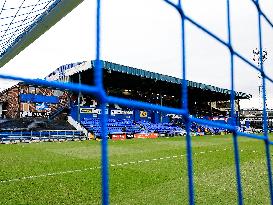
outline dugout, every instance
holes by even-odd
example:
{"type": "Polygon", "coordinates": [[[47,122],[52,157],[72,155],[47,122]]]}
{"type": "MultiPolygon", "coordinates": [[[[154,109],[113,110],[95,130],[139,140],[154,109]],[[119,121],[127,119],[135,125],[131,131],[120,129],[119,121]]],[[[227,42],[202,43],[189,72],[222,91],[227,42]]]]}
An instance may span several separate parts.
{"type": "MultiPolygon", "coordinates": [[[[144,70],[105,61],[99,61],[103,69],[104,85],[108,95],[126,98],[167,106],[174,107],[181,107],[181,87],[182,79],[144,70]]],[[[228,116],[230,109],[230,91],[231,90],[192,81],[187,81],[188,89],[189,110],[191,114],[198,116],[228,116]]],[[[45,78],[48,80],[56,80],[64,82],[70,82],[90,85],[94,85],[94,74],[95,61],[87,61],[74,64],[68,64],[57,69],[45,78]]],[[[94,102],[94,97],[83,93],[72,93],[71,98],[71,115],[78,119],[97,117],[100,111],[94,109],[96,106],[96,102],[94,102]]],[[[128,114],[129,111],[124,108],[120,108],[111,107],[107,112],[111,118],[113,110],[125,110],[119,117],[132,118],[136,120],[140,120],[135,115],[141,115],[141,110],[133,110],[133,114],[128,114]]],[[[241,92],[235,92],[235,110],[240,111],[240,99],[247,99],[251,98],[251,95],[241,92]]],[[[162,121],[165,116],[165,120],[168,120],[167,113],[156,115],[147,113],[148,118],[145,120],[162,121]]],[[[118,118],[116,114],[114,118],[118,118]]]]}

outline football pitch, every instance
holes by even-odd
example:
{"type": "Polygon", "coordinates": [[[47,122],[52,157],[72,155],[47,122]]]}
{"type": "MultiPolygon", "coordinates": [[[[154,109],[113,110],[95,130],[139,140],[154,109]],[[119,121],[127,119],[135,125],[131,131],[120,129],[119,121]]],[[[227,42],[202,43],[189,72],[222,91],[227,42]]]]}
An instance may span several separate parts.
{"type": "MultiPolygon", "coordinates": [[[[44,143],[0,145],[0,204],[101,204],[100,144],[98,141],[82,141],[80,142],[44,143]]],[[[136,139],[121,141],[109,141],[109,150],[110,204],[188,204],[188,194],[185,137],[174,137],[172,138],[144,139],[136,139]]],[[[221,136],[201,136],[192,138],[194,169],[195,195],[196,204],[237,204],[237,198],[232,136],[228,135],[221,136]]],[[[264,142],[245,138],[239,138],[240,161],[244,200],[245,204],[269,204],[268,180],[264,147],[264,142]]]]}

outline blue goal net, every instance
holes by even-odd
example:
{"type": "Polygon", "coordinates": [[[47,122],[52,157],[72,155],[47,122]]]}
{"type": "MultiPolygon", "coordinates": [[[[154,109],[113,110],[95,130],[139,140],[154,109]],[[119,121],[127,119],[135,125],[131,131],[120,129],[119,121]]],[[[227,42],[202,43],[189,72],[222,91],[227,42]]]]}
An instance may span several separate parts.
{"type": "MultiPolygon", "coordinates": [[[[238,138],[243,137],[257,139],[264,142],[268,176],[268,182],[271,204],[273,204],[272,169],[271,164],[270,147],[273,143],[269,138],[268,133],[268,120],[266,102],[266,83],[273,83],[273,79],[264,71],[263,61],[257,66],[243,55],[234,49],[232,42],[232,25],[230,11],[230,1],[226,0],[227,22],[226,22],[228,41],[224,40],[186,14],[183,9],[183,4],[181,0],[174,1],[164,0],[168,6],[173,7],[174,12],[178,12],[181,19],[181,34],[182,62],[181,66],[182,72],[182,79],[181,90],[182,102],[180,108],[176,108],[121,98],[107,95],[104,85],[103,78],[103,67],[100,55],[101,51],[101,44],[100,40],[101,34],[101,1],[97,0],[96,17],[96,56],[94,74],[94,85],[91,86],[72,83],[65,83],[54,81],[48,81],[40,79],[31,79],[7,75],[0,75],[0,78],[21,81],[32,84],[52,87],[62,89],[66,89],[77,92],[84,92],[96,96],[100,104],[100,109],[105,110],[107,103],[117,104],[128,107],[146,109],[167,113],[171,113],[183,116],[186,129],[187,165],[189,204],[194,204],[195,202],[192,149],[190,129],[192,123],[196,123],[213,127],[227,129],[232,133],[233,137],[234,156],[237,187],[238,204],[243,204],[243,195],[240,166],[240,159],[238,147],[238,138]],[[185,27],[186,22],[192,25],[226,48],[229,52],[230,70],[230,99],[231,121],[227,124],[223,124],[195,117],[190,115],[188,107],[188,91],[186,75],[187,71],[186,60],[187,62],[187,52],[186,45],[187,31],[185,27]],[[234,80],[235,76],[234,67],[234,58],[236,57],[246,64],[250,68],[260,72],[262,83],[263,117],[263,135],[258,135],[249,133],[241,132],[236,125],[235,101],[234,80]]],[[[66,14],[83,1],[77,0],[23,0],[20,5],[16,4],[12,5],[12,1],[2,0],[0,6],[0,36],[0,66],[4,65],[11,59],[36,39],[51,26],[52,26],[66,14]],[[38,27],[42,25],[48,25],[43,28],[38,27]]],[[[109,177],[107,123],[107,116],[103,111],[100,116],[102,140],[101,144],[102,204],[109,204],[109,177]]],[[[262,10],[259,4],[259,0],[249,0],[256,8],[258,23],[258,47],[260,58],[262,59],[263,44],[262,33],[262,20],[268,25],[273,28],[273,23],[262,10]]]]}

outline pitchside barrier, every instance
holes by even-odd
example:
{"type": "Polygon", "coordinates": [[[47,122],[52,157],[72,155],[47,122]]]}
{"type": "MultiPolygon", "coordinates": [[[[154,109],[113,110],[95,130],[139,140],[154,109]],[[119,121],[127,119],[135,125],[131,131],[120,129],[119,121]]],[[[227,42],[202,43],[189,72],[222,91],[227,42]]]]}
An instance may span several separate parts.
{"type": "MultiPolygon", "coordinates": [[[[181,91],[183,100],[180,109],[115,97],[107,95],[104,89],[103,76],[103,70],[100,59],[100,43],[101,1],[97,0],[96,15],[96,60],[94,72],[95,80],[94,86],[83,85],[68,83],[53,82],[37,79],[29,79],[6,75],[0,75],[0,77],[6,79],[23,81],[32,84],[54,87],[61,89],[69,89],[76,92],[83,92],[95,95],[100,102],[100,106],[103,111],[106,108],[106,103],[118,104],[129,107],[147,109],[181,115],[184,117],[187,134],[186,136],[187,158],[188,184],[189,204],[194,204],[194,181],[193,170],[192,149],[190,131],[190,126],[192,122],[230,130],[233,134],[233,140],[237,188],[238,204],[243,204],[243,197],[240,168],[240,158],[238,150],[238,137],[243,137],[252,138],[264,141],[265,147],[265,155],[267,163],[268,180],[271,203],[273,205],[272,179],[272,175],[270,153],[270,146],[273,142],[269,140],[268,133],[266,107],[266,82],[273,83],[273,79],[270,78],[264,70],[263,61],[259,67],[255,65],[242,55],[233,49],[231,35],[232,29],[232,25],[230,21],[230,11],[229,0],[226,0],[228,41],[224,40],[184,13],[183,6],[181,0],[175,3],[169,0],[164,0],[168,5],[173,7],[175,11],[180,13],[182,34],[181,36],[182,42],[182,63],[181,67],[182,71],[182,84],[181,91]],[[229,50],[231,91],[230,95],[231,105],[231,116],[232,120],[229,124],[225,125],[202,119],[195,118],[189,114],[186,75],[187,70],[186,63],[186,56],[187,52],[185,44],[185,40],[187,32],[185,28],[185,22],[189,23],[197,28],[220,44],[224,46],[229,50]],[[250,69],[254,69],[260,73],[262,77],[263,121],[263,135],[259,136],[254,134],[245,133],[238,131],[236,127],[234,107],[235,94],[234,87],[234,55],[248,65],[250,69]]],[[[58,21],[71,10],[83,1],[81,0],[55,0],[53,5],[37,20],[31,25],[31,29],[27,29],[20,33],[20,36],[11,43],[4,43],[4,52],[2,47],[0,65],[3,65],[36,39],[44,32],[58,21]],[[50,26],[43,26],[45,24],[50,26]]],[[[102,139],[101,144],[102,202],[104,205],[109,204],[108,156],[107,121],[107,117],[102,111],[101,118],[102,139]]],[[[269,26],[273,27],[273,22],[264,14],[259,5],[259,0],[248,0],[256,6],[258,22],[258,30],[259,38],[257,39],[259,46],[260,59],[262,59],[262,28],[261,21],[263,18],[269,26]]]]}
{"type": "Polygon", "coordinates": [[[71,130],[43,130],[39,131],[0,131],[0,144],[20,143],[21,142],[27,143],[38,142],[50,142],[57,141],[59,142],[66,141],[87,140],[89,140],[88,139],[87,135],[86,137],[83,131],[71,130]]]}

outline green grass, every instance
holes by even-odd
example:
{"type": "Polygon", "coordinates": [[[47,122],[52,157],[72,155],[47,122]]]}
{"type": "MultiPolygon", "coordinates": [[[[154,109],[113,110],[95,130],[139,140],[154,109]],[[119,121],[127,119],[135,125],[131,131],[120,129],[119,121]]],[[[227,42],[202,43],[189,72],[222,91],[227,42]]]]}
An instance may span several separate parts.
{"type": "MultiPolygon", "coordinates": [[[[82,142],[46,143],[30,144],[0,145],[0,181],[20,178],[20,181],[0,182],[0,204],[101,204],[101,182],[100,169],[95,167],[100,166],[100,143],[96,141],[85,141],[82,142]],[[65,171],[82,170],[49,176],[41,176],[50,173],[67,172],[65,171]],[[31,179],[21,179],[30,176],[39,176],[31,179]],[[87,168],[95,168],[88,170],[83,170],[87,168]]],[[[185,139],[181,137],[174,138],[144,139],[121,141],[109,141],[109,154],[110,164],[115,165],[110,167],[110,204],[186,204],[188,200],[186,153],[185,139]]],[[[193,148],[195,195],[196,204],[237,204],[237,198],[232,136],[226,136],[213,136],[193,137],[192,144],[193,148]]],[[[264,149],[264,142],[245,138],[239,138],[239,143],[243,192],[245,204],[269,204],[269,196],[266,163],[264,149]]]]}

